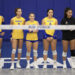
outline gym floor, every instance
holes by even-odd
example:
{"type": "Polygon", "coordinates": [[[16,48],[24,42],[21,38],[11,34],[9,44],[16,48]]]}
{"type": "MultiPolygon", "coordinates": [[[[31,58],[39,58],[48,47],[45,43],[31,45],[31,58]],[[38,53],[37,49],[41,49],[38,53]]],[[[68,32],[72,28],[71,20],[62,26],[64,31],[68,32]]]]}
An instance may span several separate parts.
{"type": "Polygon", "coordinates": [[[28,69],[30,70],[24,69],[17,69],[13,70],[5,69],[2,70],[1,68],[0,73],[0,75],[75,75],[75,69],[28,69]]]}

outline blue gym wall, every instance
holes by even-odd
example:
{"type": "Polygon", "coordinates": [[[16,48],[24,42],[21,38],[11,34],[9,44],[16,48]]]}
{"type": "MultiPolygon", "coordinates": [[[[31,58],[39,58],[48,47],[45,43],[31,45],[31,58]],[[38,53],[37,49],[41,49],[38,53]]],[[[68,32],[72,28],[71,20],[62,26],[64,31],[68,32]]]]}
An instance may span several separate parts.
{"type": "MultiPolygon", "coordinates": [[[[22,8],[23,12],[23,15],[22,15],[27,21],[28,19],[28,15],[30,12],[34,12],[36,15],[36,21],[37,19],[40,23],[41,25],[41,20],[46,16],[47,12],[46,13],[47,9],[52,8],[54,9],[54,18],[55,16],[58,20],[58,21],[60,25],[60,22],[63,17],[64,13],[64,9],[67,7],[71,7],[73,10],[73,15],[75,16],[74,12],[75,14],[75,10],[74,3],[75,5],[75,0],[0,0],[0,14],[4,16],[5,20],[5,24],[9,24],[10,23],[10,19],[14,16],[15,16],[14,12],[15,8],[20,8],[18,7],[22,8]]],[[[6,38],[6,39],[10,37],[10,32],[8,31],[6,31],[7,35],[6,33],[4,38],[6,38]]],[[[61,34],[60,30],[58,35],[61,35],[61,34]]],[[[61,39],[61,36],[60,37],[57,39],[61,39]]]]}

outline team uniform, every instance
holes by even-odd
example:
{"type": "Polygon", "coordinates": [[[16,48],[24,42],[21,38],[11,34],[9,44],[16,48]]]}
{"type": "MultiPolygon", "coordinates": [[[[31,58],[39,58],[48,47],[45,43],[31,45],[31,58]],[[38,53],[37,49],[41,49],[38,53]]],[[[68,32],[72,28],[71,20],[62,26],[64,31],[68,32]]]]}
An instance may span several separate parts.
{"type": "MultiPolygon", "coordinates": [[[[23,39],[24,37],[23,30],[18,30],[14,29],[12,32],[12,39],[23,39]]],[[[23,17],[17,18],[18,17],[14,17],[12,18],[13,22],[13,25],[24,25],[25,19],[23,17]]]]}
{"type": "MultiPolygon", "coordinates": [[[[62,40],[66,40],[69,41],[73,39],[75,39],[75,30],[71,31],[69,30],[63,30],[62,33],[63,37],[62,35],[62,40]]],[[[74,25],[75,23],[75,18],[71,17],[70,19],[68,18],[63,18],[61,22],[62,25],[74,25]]]]}
{"type": "MultiPolygon", "coordinates": [[[[43,38],[46,39],[48,38],[46,37],[54,37],[52,38],[56,39],[56,31],[52,29],[50,30],[45,30],[43,38]]],[[[43,19],[45,23],[45,25],[56,25],[56,19],[54,18],[48,19],[50,18],[46,17],[43,19]]]]}
{"type": "MultiPolygon", "coordinates": [[[[33,43],[38,41],[38,37],[37,33],[32,32],[28,32],[26,36],[26,41],[28,41],[33,42],[33,43]]],[[[27,25],[37,25],[38,22],[36,21],[30,22],[32,21],[27,21],[27,25]]]]}
{"type": "MultiPolygon", "coordinates": [[[[75,40],[75,30],[62,30],[62,40],[69,41],[73,40],[74,38],[75,40]]],[[[74,25],[75,23],[75,18],[71,17],[72,18],[63,18],[61,22],[62,25],[74,25]]],[[[71,50],[71,56],[70,63],[72,64],[70,64],[72,68],[75,68],[74,62],[75,64],[74,60],[75,54],[75,50],[71,50]],[[73,59],[72,60],[72,58],[73,58],[73,59]]],[[[63,61],[63,65],[64,63],[63,68],[64,68],[68,67],[66,65],[66,61],[63,61]]],[[[63,50],[63,57],[67,57],[67,52],[64,52],[63,50]]]]}
{"type": "MultiPolygon", "coordinates": [[[[0,18],[0,26],[2,23],[3,17],[1,15],[0,18]]],[[[3,32],[0,28],[0,33],[2,33],[3,32]]],[[[0,38],[2,38],[4,37],[0,35],[0,38]]]]}

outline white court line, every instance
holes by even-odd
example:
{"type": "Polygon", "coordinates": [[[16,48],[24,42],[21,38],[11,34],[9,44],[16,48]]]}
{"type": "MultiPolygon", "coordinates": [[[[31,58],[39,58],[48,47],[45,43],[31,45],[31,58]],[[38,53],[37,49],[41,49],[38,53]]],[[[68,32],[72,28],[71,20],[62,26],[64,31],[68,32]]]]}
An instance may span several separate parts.
{"type": "MultiPolygon", "coordinates": [[[[0,58],[6,60],[11,60],[11,58],[0,58]]],[[[23,60],[27,58],[23,57],[20,59],[23,60]]],[[[14,59],[17,60],[17,58],[14,59]]],[[[31,57],[30,59],[32,59],[31,57]]]]}
{"type": "MultiPolygon", "coordinates": [[[[4,63],[11,63],[13,61],[8,61],[12,59],[11,58],[2,58],[0,59],[4,61],[4,63]],[[6,62],[6,60],[7,60],[7,61],[6,62]]],[[[26,58],[21,58],[21,60],[26,60],[26,58]]],[[[17,61],[14,61],[14,63],[17,63],[17,61]]],[[[17,60],[17,58],[14,59],[17,60]]],[[[32,59],[31,57],[30,59],[32,59]]]]}

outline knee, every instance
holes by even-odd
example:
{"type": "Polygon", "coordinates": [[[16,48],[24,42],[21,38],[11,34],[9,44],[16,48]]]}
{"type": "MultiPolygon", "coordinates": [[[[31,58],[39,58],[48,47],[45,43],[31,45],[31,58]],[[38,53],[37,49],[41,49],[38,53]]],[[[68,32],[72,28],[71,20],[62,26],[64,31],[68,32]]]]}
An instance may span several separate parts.
{"type": "Polygon", "coordinates": [[[22,53],[22,49],[18,49],[18,53],[22,53]]]}
{"type": "Polygon", "coordinates": [[[55,50],[53,50],[52,53],[53,55],[57,55],[57,51],[55,50]]]}
{"type": "Polygon", "coordinates": [[[67,57],[67,52],[63,51],[62,55],[63,57],[67,57]]]}
{"type": "Polygon", "coordinates": [[[12,49],[12,54],[15,54],[16,53],[16,49],[12,49]]]}
{"type": "Polygon", "coordinates": [[[37,50],[33,50],[33,53],[35,57],[39,57],[38,56],[37,50]]]}
{"type": "Polygon", "coordinates": [[[44,50],[43,53],[43,55],[48,55],[48,51],[44,50]]]}

